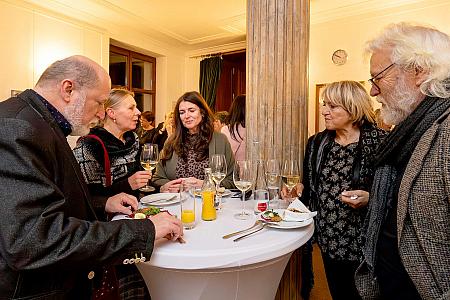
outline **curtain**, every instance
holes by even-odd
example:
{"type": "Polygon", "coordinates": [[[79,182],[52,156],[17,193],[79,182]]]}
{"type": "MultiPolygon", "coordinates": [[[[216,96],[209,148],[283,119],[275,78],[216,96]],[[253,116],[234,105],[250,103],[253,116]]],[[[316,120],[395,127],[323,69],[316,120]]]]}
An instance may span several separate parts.
{"type": "Polygon", "coordinates": [[[222,66],[222,58],[218,56],[204,59],[200,62],[200,82],[199,80],[200,93],[204,98],[211,109],[214,110],[215,105],[217,88],[219,83],[222,66]]]}

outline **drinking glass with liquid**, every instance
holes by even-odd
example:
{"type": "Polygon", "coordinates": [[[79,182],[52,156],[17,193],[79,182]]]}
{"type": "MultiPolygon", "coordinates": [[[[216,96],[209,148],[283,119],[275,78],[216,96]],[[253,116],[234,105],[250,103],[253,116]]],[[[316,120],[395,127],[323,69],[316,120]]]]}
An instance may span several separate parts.
{"type": "Polygon", "coordinates": [[[292,202],[295,197],[293,197],[292,192],[293,188],[297,186],[300,182],[300,177],[299,166],[297,160],[285,160],[282,170],[281,175],[282,182],[286,187],[287,188],[289,201],[292,202]]]}

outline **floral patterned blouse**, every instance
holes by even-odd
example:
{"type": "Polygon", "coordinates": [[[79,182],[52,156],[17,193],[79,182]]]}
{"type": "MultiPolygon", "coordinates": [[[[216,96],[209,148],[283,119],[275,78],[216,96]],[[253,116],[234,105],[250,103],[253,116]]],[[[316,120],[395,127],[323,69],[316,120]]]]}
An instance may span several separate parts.
{"type": "Polygon", "coordinates": [[[357,148],[358,142],[343,146],[333,141],[328,155],[324,158],[322,171],[319,175],[318,196],[318,221],[316,226],[318,242],[322,252],[326,253],[332,259],[357,261],[361,255],[362,243],[360,232],[364,218],[366,213],[366,209],[354,209],[341,201],[340,198],[341,193],[346,190],[351,190],[352,172],[352,167],[357,148]]]}

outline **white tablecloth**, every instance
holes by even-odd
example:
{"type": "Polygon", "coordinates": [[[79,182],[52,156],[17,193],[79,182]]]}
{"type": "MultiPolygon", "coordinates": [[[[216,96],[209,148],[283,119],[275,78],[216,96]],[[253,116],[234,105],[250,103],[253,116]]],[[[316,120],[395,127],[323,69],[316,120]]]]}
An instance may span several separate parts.
{"type": "MultiPolygon", "coordinates": [[[[164,241],[157,243],[150,261],[137,265],[147,284],[154,300],[199,299],[273,299],[285,267],[293,251],[303,245],[312,236],[314,227],[313,223],[305,227],[294,229],[283,229],[267,228],[249,237],[234,243],[232,238],[226,240],[221,237],[229,233],[249,227],[254,224],[256,217],[253,213],[253,201],[246,201],[246,208],[252,212],[252,217],[246,221],[234,219],[233,215],[240,211],[242,202],[235,198],[226,198],[222,210],[218,212],[217,219],[213,221],[201,221],[201,200],[197,199],[197,223],[194,229],[184,231],[185,244],[164,241]]],[[[180,205],[175,205],[166,207],[171,213],[180,216],[180,205]]]]}

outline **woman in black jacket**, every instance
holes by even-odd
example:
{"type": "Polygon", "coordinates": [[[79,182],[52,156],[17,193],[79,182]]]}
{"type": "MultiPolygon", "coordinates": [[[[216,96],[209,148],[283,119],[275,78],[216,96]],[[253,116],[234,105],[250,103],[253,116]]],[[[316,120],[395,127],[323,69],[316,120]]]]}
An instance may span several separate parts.
{"type": "Polygon", "coordinates": [[[322,94],[323,104],[322,113],[327,129],[309,138],[305,155],[303,175],[303,190],[300,200],[312,210],[317,211],[315,236],[321,250],[329,287],[333,299],[360,299],[354,284],[354,274],[359,263],[363,242],[360,232],[366,213],[370,190],[374,174],[372,160],[377,147],[386,134],[383,130],[376,127],[374,114],[371,100],[363,86],[359,83],[354,81],[333,82],[325,87],[322,94]]]}

